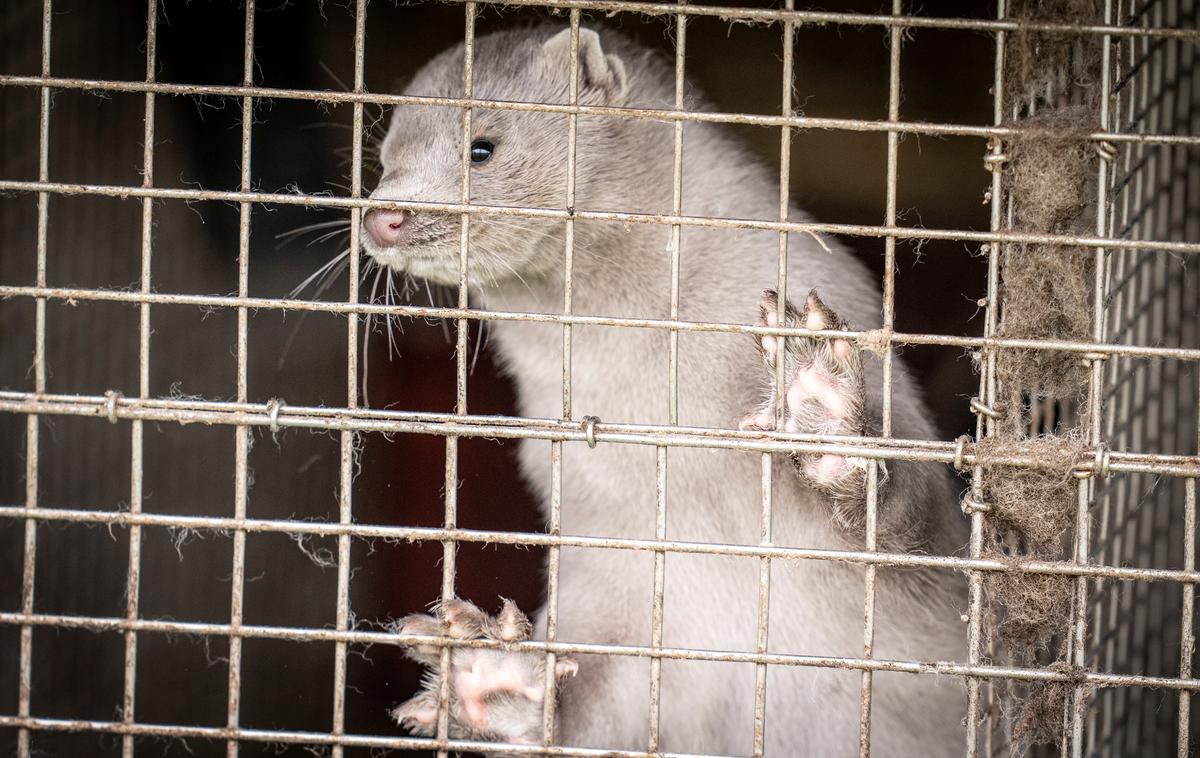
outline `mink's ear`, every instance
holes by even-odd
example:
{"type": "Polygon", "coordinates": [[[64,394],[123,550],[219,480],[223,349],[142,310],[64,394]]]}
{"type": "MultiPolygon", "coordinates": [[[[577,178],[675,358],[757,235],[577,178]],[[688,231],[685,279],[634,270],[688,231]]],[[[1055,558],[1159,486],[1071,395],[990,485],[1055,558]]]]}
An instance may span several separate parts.
{"type": "MultiPolygon", "coordinates": [[[[624,94],[626,87],[626,74],[623,62],[617,55],[605,55],[598,33],[590,29],[580,27],[578,37],[580,95],[589,90],[599,92],[607,100],[613,100],[624,94]]],[[[569,72],[571,67],[571,31],[568,27],[544,42],[543,51],[549,64],[565,72],[569,72]]]]}

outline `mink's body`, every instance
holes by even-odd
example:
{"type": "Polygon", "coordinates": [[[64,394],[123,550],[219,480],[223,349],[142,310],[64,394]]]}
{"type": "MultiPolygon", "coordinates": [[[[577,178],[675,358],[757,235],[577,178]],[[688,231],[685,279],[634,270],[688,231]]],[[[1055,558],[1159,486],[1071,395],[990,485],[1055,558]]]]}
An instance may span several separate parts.
{"type": "MultiPolygon", "coordinates": [[[[670,226],[577,219],[574,230],[573,313],[660,319],[670,317],[670,226]]],[[[577,325],[572,332],[572,400],[575,419],[590,414],[610,422],[669,423],[667,331],[577,325]]],[[[863,653],[864,568],[836,561],[773,561],[770,577],[769,653],[859,658],[863,653]]],[[[670,553],[666,557],[663,646],[752,652],[756,651],[760,562],[751,558],[670,553]]],[[[673,198],[673,124],[578,116],[576,208],[668,214],[673,198]]],[[[654,557],[648,552],[562,548],[558,597],[559,641],[650,646],[654,557]]],[[[755,545],[760,543],[762,456],[728,450],[672,448],[667,452],[667,538],[682,541],[755,545]]],[[[561,527],[564,534],[637,538],[655,537],[656,448],[639,444],[569,444],[563,446],[561,527]]],[[[473,294],[487,309],[555,313],[562,310],[565,221],[479,215],[471,218],[469,279],[473,294]]],[[[471,168],[471,202],[487,205],[565,207],[567,132],[565,115],[475,109],[471,135],[494,146],[491,157],[471,168]]],[[[755,668],[752,663],[662,661],[661,750],[749,755],[754,734],[755,668]]],[[[687,227],[681,230],[679,319],[753,324],[762,292],[776,283],[779,237],[775,232],[687,227]]],[[[766,754],[783,757],[848,755],[858,750],[860,671],[772,664],[766,684],[766,754]]],[[[965,591],[962,579],[947,572],[880,570],[876,595],[875,658],[965,661],[965,591]]],[[[562,745],[645,750],[649,724],[650,660],[626,656],[578,656],[578,675],[562,682],[557,739],[562,745]]],[[[684,425],[731,428],[763,401],[770,374],[744,334],[683,332],[679,336],[678,421],[684,425]]],[[[957,678],[880,672],[873,678],[872,753],[878,756],[944,755],[962,751],[966,693],[957,678]]],[[[778,177],[715,124],[684,124],[682,210],[684,216],[772,219],[778,208],[778,177]]],[[[372,197],[454,203],[460,200],[461,110],[398,107],[382,150],[384,177],[372,197]]],[[[481,99],[568,102],[569,33],[550,26],[484,35],[475,41],[474,96],[481,99]]],[[[879,504],[880,547],[950,555],[966,541],[946,469],[894,461],[879,504]]],[[[675,79],[670,64],[614,33],[580,30],[580,103],[673,108],[675,79]]],[[[367,253],[397,269],[450,285],[458,280],[459,216],[374,211],[368,218],[367,253]]],[[[516,386],[521,416],[559,418],[562,411],[562,326],[494,320],[490,344],[516,386]]],[[[788,239],[788,291],[813,291],[856,328],[878,327],[882,308],[876,283],[860,263],[842,250],[826,252],[805,234],[788,239]]],[[[861,550],[862,535],[832,519],[829,498],[780,454],[773,460],[772,545],[861,550]]],[[[463,707],[452,712],[452,732],[518,742],[541,739],[540,704],[532,726],[519,709],[478,711],[463,688],[463,707]]],[[[934,439],[934,431],[914,383],[897,359],[892,384],[893,432],[899,438],[934,439]]],[[[416,75],[408,94],[456,97],[462,93],[462,46],[437,56],[416,75]]],[[[519,454],[522,472],[549,512],[551,485],[550,442],[522,440],[519,454]]],[[[867,415],[877,419],[882,405],[882,362],[873,356],[864,362],[867,415]]],[[[428,697],[399,709],[407,726],[427,733],[428,697]]],[[[689,94],[688,110],[708,108],[689,94]]]]}

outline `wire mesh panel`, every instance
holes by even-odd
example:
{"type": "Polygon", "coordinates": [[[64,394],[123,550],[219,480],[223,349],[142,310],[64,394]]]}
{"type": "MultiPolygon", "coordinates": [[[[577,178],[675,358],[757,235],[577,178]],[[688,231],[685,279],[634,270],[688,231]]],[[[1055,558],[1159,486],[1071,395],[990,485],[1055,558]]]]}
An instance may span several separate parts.
{"type": "MultiPolygon", "coordinates": [[[[1075,755],[1189,754],[1194,604],[1196,479],[1200,476],[1200,85],[1196,2],[1000,3],[985,16],[934,16],[900,0],[873,12],[629,2],[618,0],[517,0],[428,4],[462,43],[449,92],[391,95],[370,77],[370,16],[390,12],[357,0],[340,26],[346,82],[333,89],[279,75],[257,58],[274,12],[250,0],[236,10],[237,38],[171,57],[173,3],[150,0],[118,39],[137,52],[133,73],[79,70],[59,55],[62,0],[41,0],[4,18],[5,32],[31,55],[0,74],[6,106],[0,294],[6,345],[0,403],[5,419],[0,581],[0,726],[18,756],[89,751],[132,756],[163,749],[233,755],[292,749],[342,756],[376,751],[492,751],[493,744],[453,730],[454,656],[481,649],[536,655],[544,672],[537,735],[499,748],[507,754],[598,755],[716,754],[680,724],[722,718],[745,727],[728,754],[766,755],[796,681],[817,682],[857,710],[849,752],[898,754],[881,722],[899,677],[933,686],[962,682],[963,754],[1056,750],[1075,755]],[[878,356],[879,424],[853,437],[784,431],[785,405],[771,406],[769,428],[738,429],[697,402],[697,345],[802,338],[878,356]],[[549,103],[494,96],[481,89],[480,18],[502,11],[544,12],[560,27],[566,91],[549,103]],[[870,329],[788,322],[789,267],[800,243],[830,257],[835,235],[870,253],[882,296],[870,329]],[[489,201],[472,179],[477,123],[514,114],[562,125],[561,186],[517,204],[489,201]],[[579,140],[590,119],[628,122],[664,138],[670,154],[644,157],[670,169],[662,207],[588,206],[579,140]],[[688,138],[715,126],[750,130],[777,155],[778,181],[754,215],[690,205],[688,138]],[[969,35],[991,86],[981,123],[904,116],[906,56],[923,33],[969,35]],[[672,76],[664,102],[611,107],[580,93],[593,26],[603,15],[651,24],[672,76]],[[645,727],[636,749],[559,743],[558,674],[589,658],[641,676],[646,686],[624,695],[645,727]],[[772,253],[761,323],[706,318],[689,300],[688,241],[725,234],[763,240],[772,253]],[[821,158],[798,145],[824,137],[875,140],[883,205],[853,219],[819,223],[794,211],[796,163],[821,158]],[[440,294],[393,300],[393,273],[365,254],[367,212],[452,218],[456,270],[440,294]],[[375,145],[381,109],[451,115],[455,181],[440,198],[388,196],[375,145]],[[884,101],[864,116],[802,113],[806,33],[872,33],[884,101]],[[790,455],[859,460],[867,494],[850,542],[829,544],[798,536],[778,509],[794,478],[790,455]],[[893,542],[884,501],[889,472],[908,463],[954,468],[964,476],[959,550],[893,542]],[[390,621],[435,599],[444,615],[459,597],[497,589],[489,557],[504,549],[531,579],[519,605],[545,603],[534,640],[504,630],[472,637],[390,621]],[[905,217],[905,167],[918,140],[966,145],[989,216],[957,225],[905,217]],[[489,271],[487,225],[541,224],[561,234],[550,309],[520,298],[484,304],[473,294],[489,271]],[[974,433],[905,437],[909,373],[900,362],[928,351],[975,358],[979,390],[959,408],[974,433]],[[70,97],[119,99],[137,135],[135,174],[73,175],[57,163],[70,97]],[[655,241],[654,272],[669,283],[653,312],[595,306],[586,279],[594,230],[605,225],[655,241]],[[905,264],[926,243],[979,252],[978,321],[937,330],[906,318],[942,293],[903,297],[905,264]],[[728,68],[702,30],[736,21],[762,35],[741,53],[776,60],[767,110],[698,107],[687,82],[693,68],[728,68]],[[278,151],[294,129],[263,130],[272,109],[341,107],[348,174],[335,191],[303,191],[278,151]],[[258,263],[272,213],[328,212],[312,229],[346,234],[344,251],[316,273],[317,295],[284,294],[282,269],[258,263]],[[661,346],[665,381],[620,389],[656,403],[650,417],[596,417],[587,403],[606,370],[588,346],[642,339],[661,346]],[[474,371],[486,328],[548,345],[555,381],[517,411],[474,371]],[[905,576],[940,577],[956,596],[927,599],[962,656],[924,660],[892,637],[891,596],[905,576]],[[824,613],[853,620],[853,638],[811,649],[775,631],[796,577],[854,577],[824,613]],[[700,489],[684,478],[721,454],[747,460],[755,489],[711,499],[753,503],[717,537],[680,517],[700,489]],[[571,612],[587,601],[563,596],[563,566],[575,561],[624,604],[644,606],[644,636],[590,638],[571,612]],[[190,107],[211,108],[237,173],[202,187],[169,139],[190,107]],[[580,487],[609,487],[592,462],[622,455],[639,464],[619,473],[646,486],[637,525],[579,519],[580,487]],[[373,326],[396,319],[446,333],[449,360],[380,370],[373,326]],[[128,237],[102,244],[132,275],[72,268],[100,243],[69,236],[75,202],[128,237]],[[474,503],[515,500],[517,457],[546,495],[544,519],[494,521],[474,503]],[[295,337],[264,317],[313,317],[296,350],[324,379],[291,393],[278,375],[295,337]],[[737,609],[672,607],[672,587],[743,578],[737,609]],[[699,717],[670,698],[719,666],[743,672],[699,717]],[[375,700],[403,701],[427,684],[427,737],[398,731],[375,700]],[[714,643],[698,621],[740,611],[754,621],[741,645],[714,643]],[[192,215],[215,220],[209,265],[185,266],[196,244],[192,215]],[[219,77],[173,78],[167,62],[201,57],[226,67],[219,77]],[[640,586],[608,588],[605,566],[637,566],[640,586]],[[80,683],[61,662],[81,659],[75,644],[87,646],[95,681],[80,683]],[[368,400],[368,373],[397,375],[382,406],[368,400]],[[221,329],[208,356],[185,347],[204,328],[221,329]],[[522,451],[475,462],[486,445],[520,440],[522,451]],[[404,688],[387,689],[386,665],[404,671],[404,688]],[[430,665],[428,675],[400,659],[404,649],[430,665]],[[262,165],[286,167],[274,189],[262,165]],[[324,294],[344,266],[346,290],[324,294]],[[374,565],[376,551],[405,556],[374,565]]],[[[775,398],[792,382],[781,359],[771,366],[775,398]]],[[[337,26],[317,4],[312,28],[332,36],[337,26]]]]}
{"type": "MultiPolygon", "coordinates": [[[[1162,676],[1188,676],[1192,669],[1192,587],[1188,585],[1111,583],[1097,586],[1088,606],[1092,618],[1088,660],[1102,670],[1154,672],[1162,676]]],[[[1093,560],[1104,563],[1188,569],[1194,565],[1195,483],[1147,474],[1113,478],[1100,498],[1093,560]]],[[[1108,366],[1104,405],[1104,433],[1114,449],[1139,450],[1169,455],[1193,453],[1197,437],[1197,378],[1194,365],[1117,358],[1108,366]]],[[[1196,260],[1152,252],[1140,254],[1115,248],[1107,275],[1106,328],[1111,342],[1196,347],[1199,301],[1196,260]]],[[[1133,149],[1117,161],[1109,190],[1111,235],[1118,238],[1196,239],[1197,192],[1194,150],[1166,147],[1133,149]]],[[[1114,48],[1113,119],[1130,133],[1168,128],[1183,133],[1196,133],[1197,87],[1195,48],[1123,42],[1114,48]]],[[[1178,740],[1182,755],[1190,744],[1188,694],[1175,697],[1139,688],[1100,692],[1090,710],[1087,753],[1101,755],[1168,754],[1178,740]]],[[[1195,27],[1196,7],[1187,3],[1163,3],[1121,9],[1131,24],[1167,23],[1195,27]]]]}

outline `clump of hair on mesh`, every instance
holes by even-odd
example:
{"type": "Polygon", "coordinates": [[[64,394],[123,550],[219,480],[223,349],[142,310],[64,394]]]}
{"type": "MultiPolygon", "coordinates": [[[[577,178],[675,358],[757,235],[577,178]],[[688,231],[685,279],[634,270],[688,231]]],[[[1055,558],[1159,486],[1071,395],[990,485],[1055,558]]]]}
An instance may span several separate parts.
{"type": "Polygon", "coordinates": [[[1021,131],[1009,137],[1006,147],[1008,158],[1008,189],[1013,202],[1014,226],[1023,231],[1047,233],[1071,231],[1088,225],[1085,211],[1095,203],[1098,154],[1086,136],[1096,128],[1092,109],[1082,105],[1071,105],[1038,112],[1015,123],[1021,131]]]}
{"type": "MultiPolygon", "coordinates": [[[[1062,80],[1069,77],[1072,91],[1093,103],[1103,94],[1099,90],[1098,72],[1102,56],[1102,38],[1092,34],[1066,34],[1033,30],[1022,27],[1011,33],[1005,48],[1005,94],[1009,112],[1039,98],[1044,98],[1048,91],[1063,91],[1067,89],[1062,80]]],[[[1093,23],[1102,18],[1099,0],[1010,0],[1007,9],[1008,18],[1019,21],[1072,24],[1093,23]]]]}
{"type": "Polygon", "coordinates": [[[988,521],[997,555],[1003,553],[998,546],[1004,536],[1019,539],[1020,553],[1043,558],[1056,558],[1062,553],[1062,537],[1075,524],[1077,483],[1073,471],[1087,448],[1080,433],[1068,433],[1061,435],[1046,435],[1024,440],[1007,440],[997,437],[985,438],[973,447],[982,471],[984,494],[988,507],[988,521]],[[1037,467],[1003,463],[1004,459],[1036,460],[1037,467]]]}
{"type": "MultiPolygon", "coordinates": [[[[1093,260],[1091,253],[1080,248],[1052,245],[1014,243],[1006,246],[1002,256],[1004,310],[998,336],[1021,339],[1087,340],[1090,336],[1092,310],[1090,301],[1093,260]]],[[[1044,349],[1005,348],[997,356],[996,366],[998,378],[1005,387],[1016,388],[1033,395],[1055,399],[1077,399],[1084,390],[1088,374],[1087,365],[1076,352],[1044,349]]]]}
{"type": "MultiPolygon", "coordinates": [[[[974,448],[981,470],[984,497],[988,507],[983,555],[1016,564],[1018,557],[1051,560],[1062,557],[1064,538],[1074,525],[1077,481],[1072,472],[1086,449],[1081,434],[1072,433],[1017,440],[994,436],[980,441],[974,448]],[[1016,466],[1002,461],[1013,458],[1037,461],[1038,467],[1016,466]]],[[[1065,634],[1072,590],[1071,578],[1057,575],[1033,574],[1016,570],[1009,572],[992,572],[986,581],[989,597],[1003,608],[996,620],[996,634],[1016,658],[1028,663],[1051,648],[1053,640],[1065,634]]]]}
{"type": "Polygon", "coordinates": [[[1012,649],[1020,652],[1023,665],[1036,664],[1036,656],[1049,651],[1054,640],[1063,638],[1067,630],[1073,584],[1069,578],[1060,575],[996,572],[987,579],[988,596],[1001,599],[1004,605],[1004,612],[997,620],[996,635],[1012,649]]]}
{"type": "MultiPolygon", "coordinates": [[[[1031,432],[1031,402],[1069,403],[1085,396],[1089,367],[1076,351],[1003,347],[993,354],[1000,391],[990,436],[975,447],[986,511],[983,556],[1008,563],[1011,569],[991,572],[984,578],[991,620],[986,631],[997,655],[1025,666],[1047,666],[1071,675],[1069,681],[1003,682],[997,687],[1004,717],[1012,728],[1014,754],[1023,755],[1035,744],[1060,742],[1067,706],[1083,674],[1063,659],[1076,582],[1072,577],[1020,571],[1021,562],[1062,560],[1078,507],[1078,482],[1073,474],[1086,448],[1084,431],[1068,427],[1040,437],[1031,432]]],[[[1006,37],[1002,75],[1003,105],[1011,132],[1002,139],[1000,169],[1012,230],[1030,235],[1078,237],[1087,235],[1096,221],[1098,147],[1089,137],[1100,125],[1103,38],[1098,35],[1041,31],[1021,23],[1006,37]]],[[[996,336],[1009,339],[1087,341],[1092,335],[1094,254],[1090,248],[1064,240],[1048,243],[1026,240],[1004,243],[999,253],[1001,318],[996,336]]],[[[1099,0],[1008,0],[1007,17],[1017,21],[1078,26],[1100,21],[1099,0]]]]}
{"type": "MultiPolygon", "coordinates": [[[[1076,234],[1085,231],[1092,222],[1096,196],[1096,151],[1087,138],[1091,109],[1078,105],[1054,108],[1018,121],[1021,131],[1010,138],[1006,147],[1008,158],[1006,174],[1014,229],[1039,234],[1076,234]]],[[[1001,260],[1004,309],[999,332],[1000,337],[1032,339],[1085,340],[1091,334],[1093,255],[1089,248],[1060,244],[1024,242],[1005,244],[1001,260]]],[[[1002,384],[1052,399],[1072,398],[1081,392],[1087,377],[1086,365],[1069,351],[1010,349],[1000,354],[997,367],[1002,384]]]]}
{"type": "Polygon", "coordinates": [[[1013,740],[1014,754],[1023,755],[1034,745],[1058,742],[1061,738],[1068,706],[1077,687],[1083,684],[1083,697],[1089,699],[1094,688],[1085,684],[1084,669],[1062,662],[1058,662],[1047,666],[1051,670],[1068,676],[1065,680],[1030,682],[1019,712],[1014,719],[1013,740]]]}

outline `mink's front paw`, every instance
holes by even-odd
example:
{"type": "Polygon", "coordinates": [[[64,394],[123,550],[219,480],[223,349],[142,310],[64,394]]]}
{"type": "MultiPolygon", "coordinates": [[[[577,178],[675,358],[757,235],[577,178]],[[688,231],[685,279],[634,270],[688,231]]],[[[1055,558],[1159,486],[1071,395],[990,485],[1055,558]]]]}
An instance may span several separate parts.
{"type": "MultiPolygon", "coordinates": [[[[777,360],[783,359],[784,385],[783,432],[865,437],[867,430],[867,415],[865,411],[865,387],[861,349],[846,339],[762,336],[755,339],[768,369],[763,378],[769,385],[768,400],[739,424],[744,429],[774,430],[776,415],[775,368],[777,360]]],[[[830,496],[836,507],[852,502],[861,503],[866,496],[866,459],[832,454],[800,454],[794,459],[801,476],[814,488],[830,496]]],[[[849,330],[847,323],[822,302],[814,289],[808,296],[803,311],[797,311],[790,302],[785,303],[785,326],[819,330],[849,330]]],[[[760,305],[760,326],[775,326],[777,322],[777,292],[767,290],[760,305]]]]}
{"type": "MultiPolygon", "coordinates": [[[[545,654],[497,649],[451,647],[448,675],[449,679],[449,734],[453,738],[516,744],[542,744],[546,659],[545,654]]],[[[421,614],[408,616],[394,626],[396,633],[446,636],[461,639],[486,639],[507,643],[527,640],[532,629],[528,619],[512,601],[506,600],[497,616],[490,616],[471,603],[456,599],[440,605],[433,616],[421,614]]],[[[391,715],[402,726],[418,736],[433,736],[437,731],[440,650],[436,645],[411,645],[407,652],[411,658],[430,667],[420,693],[392,710],[391,715]]],[[[560,657],[555,665],[555,678],[560,679],[576,674],[577,663],[560,657]]]]}

